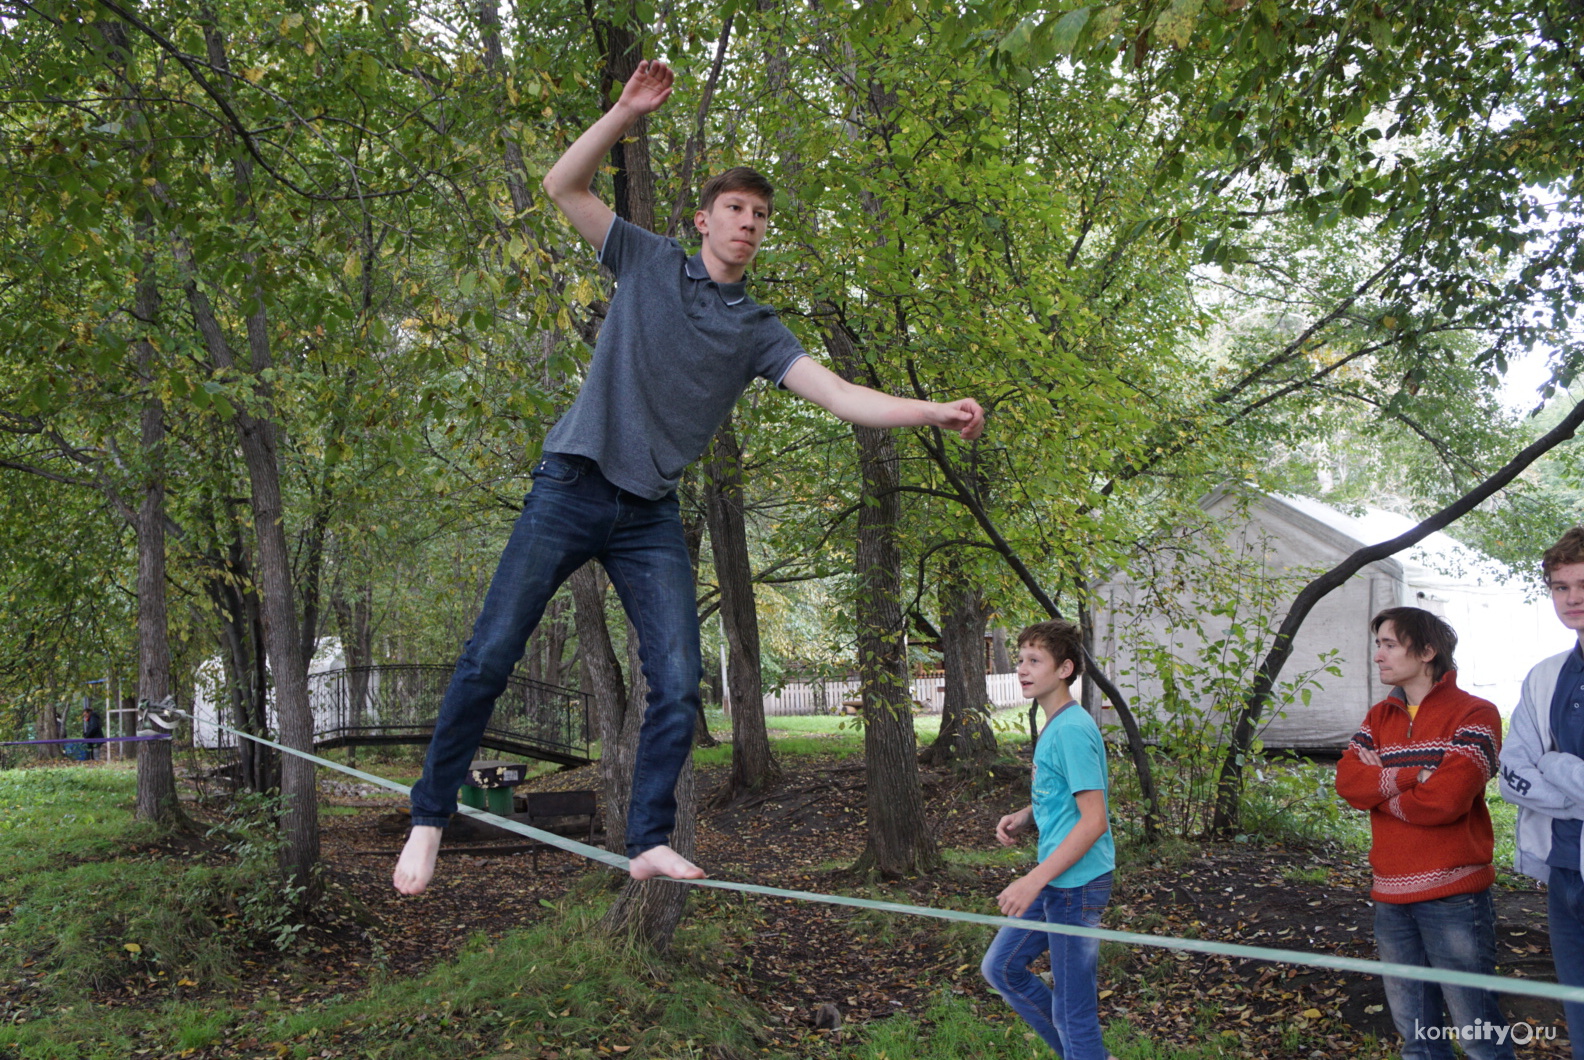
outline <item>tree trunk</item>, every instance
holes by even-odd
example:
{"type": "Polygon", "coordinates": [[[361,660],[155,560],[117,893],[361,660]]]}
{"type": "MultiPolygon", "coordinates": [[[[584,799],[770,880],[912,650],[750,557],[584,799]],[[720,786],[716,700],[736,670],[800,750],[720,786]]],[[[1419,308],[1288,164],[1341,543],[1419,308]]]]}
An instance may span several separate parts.
{"type": "MultiPolygon", "coordinates": [[[[675,930],[685,911],[688,888],[662,878],[639,882],[628,879],[600,923],[601,929],[612,934],[623,934],[640,941],[660,952],[668,950],[675,930]]],[[[640,729],[649,689],[641,666],[637,631],[629,620],[626,625],[629,682],[625,716],[619,738],[624,762],[630,763],[635,759],[640,729]]],[[[669,845],[680,855],[691,860],[695,854],[697,809],[695,771],[690,755],[679,776],[676,789],[677,817],[669,845]]],[[[631,769],[630,764],[621,778],[630,793],[631,769]]]]}
{"type": "MultiPolygon", "coordinates": [[[[661,950],[668,949],[672,932],[683,914],[687,889],[665,881],[649,881],[643,884],[629,883],[600,925],[611,934],[629,934],[661,950]]],[[[642,118],[612,150],[616,212],[629,222],[651,231],[655,229],[655,189],[650,157],[647,118],[642,118]]],[[[596,18],[595,34],[603,40],[602,99],[609,100],[614,82],[628,80],[642,59],[643,45],[642,27],[634,2],[625,5],[626,21],[620,25],[596,18]]],[[[642,670],[636,663],[636,640],[629,621],[629,649],[632,659],[628,710],[622,726],[622,744],[632,741],[632,749],[624,752],[620,779],[623,807],[630,792],[633,756],[644,707],[642,670]]],[[[685,857],[691,856],[696,810],[691,779],[678,782],[678,815],[671,846],[685,857]],[[688,791],[684,802],[684,783],[688,791]]],[[[612,746],[607,742],[602,753],[602,769],[612,746]]],[[[690,778],[691,760],[683,770],[690,778]]]]}
{"type": "MultiPolygon", "coordinates": [[[[345,687],[348,698],[347,724],[354,730],[361,728],[365,719],[372,661],[372,586],[365,584],[358,591],[355,602],[346,600],[339,578],[331,585],[330,606],[335,617],[346,665],[345,687]]],[[[354,742],[349,749],[349,759],[355,766],[357,746],[354,742]]]]}
{"type": "Polygon", "coordinates": [[[989,719],[993,709],[986,696],[984,634],[990,611],[980,590],[965,576],[959,564],[951,560],[942,579],[941,597],[943,605],[941,636],[944,666],[944,700],[939,736],[920,756],[921,762],[932,765],[949,765],[965,770],[983,766],[998,754],[998,745],[989,719]]]}
{"type": "MultiPolygon", "coordinates": [[[[941,862],[925,818],[903,638],[904,622],[901,606],[901,559],[895,532],[900,513],[899,464],[893,438],[888,430],[855,426],[853,430],[862,474],[863,502],[859,512],[855,563],[857,643],[865,738],[868,822],[867,847],[854,867],[892,877],[931,871],[941,862]]],[[[851,337],[836,323],[825,328],[825,343],[835,365],[851,379],[858,361],[851,337]]]]}
{"type": "MultiPolygon", "coordinates": [[[[626,934],[643,942],[660,952],[668,951],[675,931],[683,916],[690,888],[665,879],[656,879],[640,882],[628,879],[600,923],[601,929],[614,934],[626,934]]],[[[680,854],[691,860],[695,854],[697,810],[695,769],[690,756],[679,776],[676,791],[678,806],[677,823],[669,845],[680,854]]]]}
{"type": "MultiPolygon", "coordinates": [[[[137,587],[139,660],[138,697],[153,704],[164,700],[171,692],[171,659],[168,636],[165,550],[164,411],[154,376],[156,353],[148,339],[139,339],[135,345],[139,374],[148,389],[141,416],[140,443],[145,466],[140,502],[135,522],[138,553],[137,587]]],[[[181,820],[176,794],[170,740],[139,743],[135,817],[171,823],[181,820]]],[[[153,254],[147,253],[137,285],[136,303],[139,319],[150,323],[158,318],[160,298],[156,284],[153,254]]],[[[140,220],[139,229],[146,234],[147,224],[140,220]]]]}
{"type": "MultiPolygon", "coordinates": [[[[184,293],[214,367],[230,371],[243,371],[254,378],[257,401],[236,410],[233,420],[250,481],[250,501],[258,547],[265,636],[283,745],[305,751],[312,750],[312,719],[307,694],[305,662],[302,658],[279,468],[279,444],[271,387],[265,380],[272,363],[266,294],[255,253],[246,250],[237,255],[246,275],[239,300],[247,310],[244,320],[248,351],[245,364],[237,361],[208,297],[200,287],[197,265],[184,235],[174,233],[171,246],[183,276],[184,293]]],[[[319,860],[316,775],[312,762],[287,754],[280,765],[283,841],[281,868],[287,879],[303,887],[306,900],[314,898],[314,870],[319,860]]],[[[252,162],[242,151],[233,152],[232,171],[235,208],[241,220],[252,222],[252,162]]],[[[219,73],[230,74],[224,37],[211,10],[201,11],[209,62],[219,73]]]]}
{"type": "MultiPolygon", "coordinates": [[[[63,738],[56,690],[52,687],[44,701],[37,707],[36,718],[36,738],[40,740],[57,740],[63,738]]],[[[36,748],[36,756],[46,760],[56,757],[58,745],[42,744],[36,748]]]]}
{"type": "MultiPolygon", "coordinates": [[[[646,115],[612,148],[610,157],[613,169],[614,209],[626,220],[649,231],[655,231],[655,192],[648,137],[648,120],[646,115]]],[[[605,45],[601,72],[601,100],[612,100],[615,84],[628,81],[643,57],[643,38],[634,3],[627,3],[628,20],[621,24],[595,19],[595,32],[605,45]]]]}
{"type": "MultiPolygon", "coordinates": [[[[145,333],[133,342],[138,378],[146,390],[140,417],[141,482],[134,512],[111,486],[111,504],[128,517],[135,530],[138,555],[137,579],[138,691],[140,698],[152,704],[164,701],[171,691],[171,659],[168,635],[165,548],[165,445],[164,410],[156,373],[158,353],[145,333]]],[[[136,818],[173,824],[182,819],[177,800],[170,740],[139,743],[135,811],[136,818]]],[[[143,248],[134,295],[134,315],[144,328],[153,329],[160,318],[162,303],[157,280],[153,213],[145,191],[138,201],[134,226],[138,244],[143,248]]],[[[124,23],[106,19],[100,28],[113,61],[130,85],[136,83],[130,43],[124,23]]],[[[139,169],[152,148],[145,139],[133,143],[134,166],[139,169]]],[[[138,104],[133,100],[127,108],[135,112],[138,104]]],[[[143,128],[142,122],[133,122],[132,128],[143,128]]]]}
{"type": "MultiPolygon", "coordinates": [[[[266,715],[267,677],[264,666],[265,650],[257,595],[248,572],[245,548],[240,532],[234,527],[224,555],[212,554],[209,558],[219,573],[207,579],[208,592],[220,619],[228,694],[232,709],[231,724],[242,732],[267,737],[266,715]]],[[[240,770],[238,782],[243,789],[262,794],[274,787],[274,750],[240,738],[235,746],[240,770]]],[[[218,517],[212,519],[218,532],[218,517]]]]}
{"type": "Polygon", "coordinates": [[[626,815],[633,765],[630,753],[624,756],[622,734],[628,710],[628,695],[621,667],[612,644],[605,613],[607,578],[597,564],[588,563],[570,577],[579,650],[588,679],[587,689],[594,698],[598,737],[602,745],[599,766],[602,810],[608,850],[625,854],[626,815]]]}
{"type": "Polygon", "coordinates": [[[997,623],[991,629],[991,649],[994,672],[999,673],[1011,673],[1015,668],[1010,655],[1009,634],[1005,627],[997,623]]]}
{"type": "Polygon", "coordinates": [[[743,506],[742,455],[730,417],[717,432],[708,465],[706,492],[709,532],[720,597],[720,613],[729,651],[725,686],[732,706],[732,767],[729,780],[716,797],[719,803],[727,803],[748,791],[759,790],[780,776],[780,769],[772,755],[764,718],[761,673],[761,650],[743,506]]]}

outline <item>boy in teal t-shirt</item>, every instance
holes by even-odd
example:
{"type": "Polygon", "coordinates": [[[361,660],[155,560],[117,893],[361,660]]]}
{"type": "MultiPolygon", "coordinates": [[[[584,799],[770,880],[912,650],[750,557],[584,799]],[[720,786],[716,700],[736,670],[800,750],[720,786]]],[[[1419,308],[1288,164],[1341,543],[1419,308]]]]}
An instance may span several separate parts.
{"type": "MultiPolygon", "coordinates": [[[[1107,817],[1108,778],[1104,744],[1095,721],[1073,701],[1069,685],[1082,673],[1081,633],[1073,624],[1058,620],[1031,625],[1020,634],[1017,671],[1024,694],[1038,703],[1047,717],[1035,747],[1032,805],[999,820],[996,835],[1002,845],[1011,845],[1032,825],[1039,827],[1039,864],[1000,893],[996,899],[1004,916],[1097,928],[1112,888],[1115,855],[1107,817]]],[[[983,976],[1063,1060],[1108,1060],[1099,1025],[1097,987],[1098,939],[1007,927],[1000,929],[980,965],[983,976]],[[1049,949],[1052,987],[1027,970],[1033,960],[1049,949]]]]}

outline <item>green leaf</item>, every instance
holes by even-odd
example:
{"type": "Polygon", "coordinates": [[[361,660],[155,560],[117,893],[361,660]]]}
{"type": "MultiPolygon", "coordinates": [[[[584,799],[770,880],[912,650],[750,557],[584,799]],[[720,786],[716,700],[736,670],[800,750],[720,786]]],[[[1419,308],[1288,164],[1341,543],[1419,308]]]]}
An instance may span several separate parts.
{"type": "Polygon", "coordinates": [[[1091,14],[1091,8],[1081,8],[1067,13],[1055,22],[1052,31],[1052,43],[1057,53],[1066,56],[1071,56],[1078,46],[1083,31],[1089,22],[1091,14]]]}
{"type": "Polygon", "coordinates": [[[1188,45],[1203,6],[1203,0],[1173,0],[1172,4],[1157,20],[1154,28],[1156,36],[1161,42],[1181,48],[1188,45]]]}
{"type": "Polygon", "coordinates": [[[1033,33],[1039,21],[1037,16],[1028,16],[1021,20],[997,45],[997,50],[1014,59],[1022,59],[1030,49],[1033,33]]]}

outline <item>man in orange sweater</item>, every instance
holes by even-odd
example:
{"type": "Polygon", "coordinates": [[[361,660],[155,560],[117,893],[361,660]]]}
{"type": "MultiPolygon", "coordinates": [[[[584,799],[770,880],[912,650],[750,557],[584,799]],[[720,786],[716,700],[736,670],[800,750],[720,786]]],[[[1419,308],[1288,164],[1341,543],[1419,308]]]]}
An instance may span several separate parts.
{"type": "MultiPolygon", "coordinates": [[[[1484,799],[1486,785],[1497,771],[1502,728],[1497,708],[1457,687],[1454,654],[1458,636],[1444,620],[1420,608],[1402,607],[1383,610],[1372,620],[1379,677],[1393,692],[1370,709],[1337,766],[1337,792],[1352,806],[1370,812],[1375,930],[1380,959],[1387,962],[1492,974],[1495,966],[1494,911],[1489,889],[1494,881],[1492,824],[1484,799]]],[[[1453,1060],[1453,1037],[1472,1060],[1514,1060],[1509,1025],[1489,991],[1386,977],[1384,983],[1393,1021],[1404,1040],[1401,1060],[1453,1060]]]]}

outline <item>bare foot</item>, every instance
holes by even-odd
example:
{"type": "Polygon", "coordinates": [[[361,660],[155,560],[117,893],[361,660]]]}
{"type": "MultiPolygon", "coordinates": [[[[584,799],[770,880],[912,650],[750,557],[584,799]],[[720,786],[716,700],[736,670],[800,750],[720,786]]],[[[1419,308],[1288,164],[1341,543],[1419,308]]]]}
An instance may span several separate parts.
{"type": "Polygon", "coordinates": [[[704,878],[707,874],[665,844],[646,850],[630,861],[629,870],[632,879],[644,880],[660,876],[678,879],[691,879],[704,878]]]}
{"type": "Polygon", "coordinates": [[[393,884],[396,890],[405,895],[416,895],[424,891],[433,876],[442,834],[442,828],[430,826],[413,826],[393,874],[393,884]]]}

